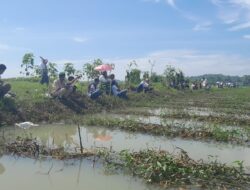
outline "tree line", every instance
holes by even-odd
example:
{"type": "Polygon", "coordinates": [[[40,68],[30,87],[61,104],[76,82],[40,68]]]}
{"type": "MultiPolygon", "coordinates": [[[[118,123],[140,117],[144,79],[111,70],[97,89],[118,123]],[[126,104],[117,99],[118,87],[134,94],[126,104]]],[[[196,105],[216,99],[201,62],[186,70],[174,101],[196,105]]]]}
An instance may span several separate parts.
{"type": "MultiPolygon", "coordinates": [[[[149,71],[141,71],[138,67],[136,61],[131,61],[127,66],[125,81],[128,86],[139,84],[141,80],[145,79],[149,79],[152,83],[161,83],[165,86],[167,86],[178,89],[182,89],[187,88],[189,84],[193,82],[200,81],[205,78],[209,81],[207,82],[212,85],[219,81],[222,82],[227,82],[236,83],[239,85],[250,86],[250,75],[246,75],[242,77],[236,76],[228,76],[220,74],[209,74],[198,76],[185,77],[183,71],[172,66],[166,65],[163,74],[158,74],[155,72],[153,72],[153,67],[155,66],[155,62],[149,61],[151,67],[149,71]]],[[[83,65],[81,70],[76,70],[73,63],[65,63],[63,69],[67,76],[76,75],[83,75],[86,80],[89,81],[99,76],[99,72],[93,68],[105,63],[100,59],[96,59],[91,62],[88,62],[83,65]]],[[[26,53],[23,57],[21,66],[22,70],[20,73],[26,75],[24,76],[39,77],[40,75],[40,66],[34,63],[34,59],[35,57],[33,53],[26,53]]],[[[48,64],[48,72],[49,76],[52,80],[58,77],[58,64],[50,62],[48,64]]],[[[113,63],[112,65],[114,68],[115,66],[113,63]]]]}

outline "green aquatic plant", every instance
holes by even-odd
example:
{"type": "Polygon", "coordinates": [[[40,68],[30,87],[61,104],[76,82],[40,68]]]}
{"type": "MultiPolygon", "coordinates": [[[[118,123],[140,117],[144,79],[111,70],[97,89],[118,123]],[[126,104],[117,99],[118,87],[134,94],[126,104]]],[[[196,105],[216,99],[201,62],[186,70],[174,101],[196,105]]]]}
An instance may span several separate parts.
{"type": "Polygon", "coordinates": [[[173,187],[183,185],[187,185],[219,189],[223,188],[236,189],[248,189],[250,186],[250,176],[245,173],[245,169],[242,161],[235,161],[236,167],[227,166],[216,161],[205,162],[201,160],[197,161],[190,158],[185,150],[179,149],[178,153],[175,154],[160,150],[143,150],[136,152],[125,150],[118,152],[102,148],[88,150],[84,148],[82,153],[78,152],[67,152],[63,147],[55,148],[50,148],[40,144],[34,139],[18,137],[14,142],[4,144],[4,151],[6,153],[33,158],[41,158],[49,156],[55,159],[63,160],[72,159],[93,158],[93,166],[98,160],[102,161],[106,167],[106,171],[111,171],[111,174],[115,172],[123,171],[139,177],[145,180],[146,182],[160,185],[164,187],[173,187]]]}
{"type": "Polygon", "coordinates": [[[244,161],[237,160],[232,163],[236,164],[236,167],[240,169],[239,170],[241,173],[245,172],[244,165],[244,161]]]}
{"type": "Polygon", "coordinates": [[[232,188],[243,188],[250,185],[249,180],[249,176],[244,173],[243,170],[239,170],[234,167],[229,167],[224,164],[221,164],[215,161],[209,163],[205,163],[202,161],[195,161],[190,158],[189,157],[186,152],[182,150],[179,155],[173,155],[169,153],[164,151],[144,150],[137,152],[130,152],[125,150],[120,152],[121,160],[122,158],[123,163],[122,167],[129,171],[134,175],[141,177],[150,183],[156,183],[166,187],[169,187],[179,185],[198,185],[203,187],[232,188]]]}
{"type": "Polygon", "coordinates": [[[205,140],[210,139],[208,140],[213,140],[221,142],[228,142],[245,145],[246,143],[245,137],[243,138],[245,131],[239,130],[238,129],[226,130],[217,125],[209,125],[205,127],[187,127],[187,128],[180,126],[172,124],[165,124],[163,125],[139,122],[135,120],[129,119],[110,118],[106,117],[107,118],[101,117],[86,117],[82,122],[87,125],[92,126],[100,126],[109,128],[114,129],[119,129],[134,132],[148,133],[148,134],[173,137],[179,137],[188,139],[205,140]]]}

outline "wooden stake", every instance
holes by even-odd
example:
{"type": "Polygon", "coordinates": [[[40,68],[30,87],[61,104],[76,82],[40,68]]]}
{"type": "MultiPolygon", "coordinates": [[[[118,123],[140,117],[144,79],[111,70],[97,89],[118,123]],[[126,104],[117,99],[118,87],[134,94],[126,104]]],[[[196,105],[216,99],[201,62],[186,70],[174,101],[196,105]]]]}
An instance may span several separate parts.
{"type": "Polygon", "coordinates": [[[83,154],[83,149],[81,136],[79,123],[78,125],[78,130],[79,138],[80,142],[81,154],[83,154]]]}

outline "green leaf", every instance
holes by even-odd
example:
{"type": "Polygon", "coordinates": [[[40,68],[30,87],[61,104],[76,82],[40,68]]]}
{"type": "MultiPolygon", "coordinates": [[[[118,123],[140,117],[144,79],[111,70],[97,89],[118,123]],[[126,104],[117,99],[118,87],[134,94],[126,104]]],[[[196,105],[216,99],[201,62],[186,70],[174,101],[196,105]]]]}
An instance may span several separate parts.
{"type": "Polygon", "coordinates": [[[158,167],[162,167],[162,164],[158,161],[157,160],[157,165],[158,167]]]}

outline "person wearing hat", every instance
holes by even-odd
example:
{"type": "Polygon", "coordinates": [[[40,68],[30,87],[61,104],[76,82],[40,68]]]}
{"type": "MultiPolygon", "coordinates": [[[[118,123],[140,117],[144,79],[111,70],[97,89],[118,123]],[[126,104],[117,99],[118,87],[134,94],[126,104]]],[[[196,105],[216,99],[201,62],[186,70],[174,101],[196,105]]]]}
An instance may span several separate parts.
{"type": "Polygon", "coordinates": [[[10,88],[11,90],[11,85],[7,83],[8,84],[4,83],[1,79],[1,76],[5,71],[7,68],[4,64],[0,64],[0,99],[4,97],[8,92],[9,94],[10,88]]]}
{"type": "Polygon", "coordinates": [[[40,56],[42,62],[40,66],[41,72],[41,79],[40,83],[43,84],[47,84],[48,86],[49,82],[49,79],[47,66],[48,60],[43,58],[43,57],[40,56]]]}

